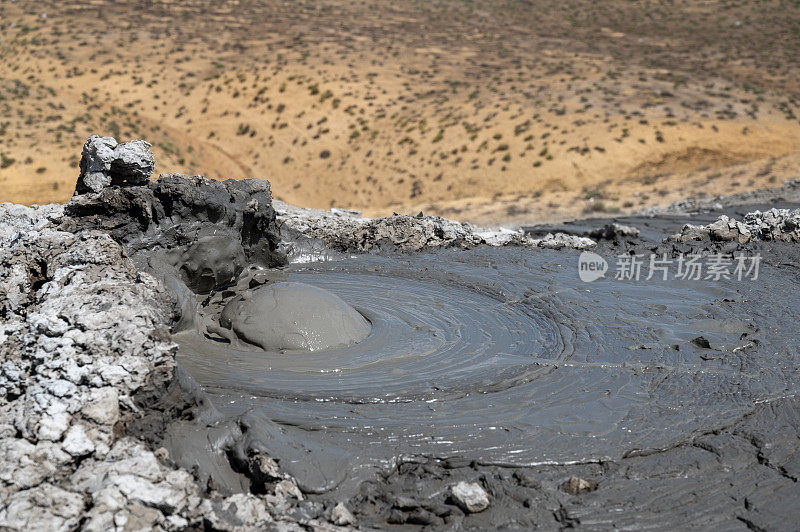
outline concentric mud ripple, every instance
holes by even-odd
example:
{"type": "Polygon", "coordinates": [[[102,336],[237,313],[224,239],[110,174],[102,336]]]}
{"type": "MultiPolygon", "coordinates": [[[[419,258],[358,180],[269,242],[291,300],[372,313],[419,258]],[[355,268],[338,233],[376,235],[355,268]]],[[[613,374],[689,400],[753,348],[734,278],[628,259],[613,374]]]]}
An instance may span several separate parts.
{"type": "Polygon", "coordinates": [[[287,279],[323,287],[343,298],[372,322],[372,335],[355,346],[299,355],[238,350],[190,331],[179,334],[180,362],[206,389],[221,412],[241,417],[253,445],[282,458],[282,464],[311,492],[356,484],[379,468],[411,455],[433,456],[483,464],[522,465],[597,461],[671,445],[702,427],[721,426],[748,411],[757,402],[771,400],[797,388],[798,350],[770,331],[792,330],[790,312],[776,313],[775,305],[792,305],[797,292],[765,309],[764,282],[631,282],[603,280],[587,285],[577,280],[577,253],[512,249],[427,253],[409,259],[366,257],[292,267],[287,279]],[[691,341],[702,335],[712,348],[700,348],[691,341]]]}
{"type": "Polygon", "coordinates": [[[458,284],[444,285],[428,280],[371,272],[334,270],[328,271],[303,271],[290,274],[289,279],[321,287],[342,297],[371,322],[373,330],[366,340],[350,347],[300,353],[266,352],[234,349],[223,343],[209,344],[196,335],[195,340],[208,344],[182,359],[186,367],[202,371],[217,387],[242,389],[254,394],[292,400],[361,403],[389,403],[419,400],[442,400],[462,397],[466,394],[496,392],[531,380],[544,370],[534,362],[541,358],[568,359],[571,331],[558,327],[559,316],[540,301],[536,304],[505,301],[501,296],[458,284]]]}

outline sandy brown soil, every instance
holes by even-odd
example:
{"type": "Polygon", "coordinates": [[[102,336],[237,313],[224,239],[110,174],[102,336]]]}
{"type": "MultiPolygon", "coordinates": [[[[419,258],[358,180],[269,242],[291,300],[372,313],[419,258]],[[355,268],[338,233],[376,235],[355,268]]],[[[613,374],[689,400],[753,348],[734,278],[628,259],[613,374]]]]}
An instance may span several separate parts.
{"type": "Polygon", "coordinates": [[[152,142],[159,172],[201,173],[211,177],[262,177],[271,180],[275,196],[290,203],[312,207],[350,207],[372,214],[423,212],[483,223],[520,223],[568,218],[584,213],[625,212],[695,196],[737,192],[779,184],[800,175],[800,9],[794,1],[707,2],[696,0],[621,2],[541,0],[363,2],[340,0],[292,1],[133,1],[31,2],[0,2],[0,202],[45,203],[70,198],[81,144],[93,132],[120,139],[144,138],[152,142]]]}

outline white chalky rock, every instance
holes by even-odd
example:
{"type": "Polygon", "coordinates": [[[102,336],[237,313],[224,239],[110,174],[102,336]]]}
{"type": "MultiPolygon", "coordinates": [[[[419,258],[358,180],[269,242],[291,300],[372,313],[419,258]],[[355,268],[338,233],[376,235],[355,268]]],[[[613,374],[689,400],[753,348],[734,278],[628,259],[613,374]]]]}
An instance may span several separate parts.
{"type": "Polygon", "coordinates": [[[92,391],[90,401],[83,407],[82,411],[83,415],[96,422],[103,425],[113,425],[118,420],[120,412],[119,409],[119,397],[117,392],[112,388],[103,388],[101,389],[92,391]]]}
{"type": "Polygon", "coordinates": [[[90,453],[95,449],[95,445],[88,436],[83,425],[75,424],[67,431],[62,445],[62,449],[74,457],[83,456],[90,453]]]}
{"type": "Polygon", "coordinates": [[[332,511],[330,521],[336,525],[340,526],[344,526],[351,525],[355,523],[355,519],[353,515],[343,503],[339,502],[335,506],[332,511]]]}
{"type": "Polygon", "coordinates": [[[488,495],[484,489],[478,483],[469,483],[462,481],[451,488],[451,494],[461,509],[469,513],[475,513],[483,511],[488,508],[490,503],[488,495]]]}
{"type": "Polygon", "coordinates": [[[43,417],[40,422],[37,433],[39,439],[49,441],[56,441],[60,439],[69,426],[70,415],[64,412],[62,412],[49,416],[43,417]]]}
{"type": "Polygon", "coordinates": [[[21,530],[31,530],[65,531],[77,529],[84,506],[83,497],[79,494],[70,492],[49,484],[42,484],[34,488],[13,493],[4,503],[4,507],[0,511],[0,529],[21,530]]]}
{"type": "Polygon", "coordinates": [[[153,172],[155,163],[150,144],[143,140],[139,139],[124,143],[119,143],[112,137],[100,137],[93,134],[84,145],[80,165],[81,172],[76,187],[76,192],[80,194],[91,192],[96,193],[111,185],[140,185],[145,182],[153,172]]]}

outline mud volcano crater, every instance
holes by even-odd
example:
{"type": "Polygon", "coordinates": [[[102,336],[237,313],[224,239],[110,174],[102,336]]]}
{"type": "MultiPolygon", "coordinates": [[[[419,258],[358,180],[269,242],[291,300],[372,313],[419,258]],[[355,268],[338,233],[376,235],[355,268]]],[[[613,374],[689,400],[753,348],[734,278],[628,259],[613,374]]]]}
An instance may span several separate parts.
{"type": "MultiPolygon", "coordinates": [[[[574,281],[575,270],[564,265],[564,252],[527,253],[518,249],[476,249],[469,252],[441,251],[410,257],[356,257],[339,262],[288,266],[281,274],[287,282],[315,286],[335,294],[361,312],[373,326],[370,334],[360,342],[291,356],[280,350],[257,350],[220,341],[202,328],[179,332],[180,364],[203,385],[223,413],[250,418],[249,443],[279,456],[298,456],[285,466],[308,491],[342,490],[349,494],[398,457],[423,456],[495,466],[523,467],[547,464],[588,463],[619,459],[621,454],[666,449],[696,432],[730,423],[751,409],[753,401],[775,399],[795,378],[786,379],[785,366],[769,363],[774,350],[786,350],[786,345],[760,332],[759,310],[752,302],[765,296],[757,285],[746,291],[725,283],[656,283],[643,286],[603,280],[588,290],[574,281]],[[715,347],[710,351],[692,343],[702,335],[715,347]],[[291,441],[284,450],[276,449],[277,433],[291,441]],[[748,317],[742,320],[738,303],[748,301],[748,317]],[[720,302],[724,295],[739,294],[736,301],[720,302]]],[[[791,329],[791,319],[774,316],[772,327],[791,329]]],[[[214,298],[198,307],[213,310],[214,298]]],[[[244,284],[253,284],[252,274],[244,274],[244,284]]],[[[229,294],[235,305],[238,290],[229,294]]]]}
{"type": "MultiPolygon", "coordinates": [[[[478,526],[563,524],[582,512],[584,520],[598,519],[599,508],[617,504],[613,523],[641,523],[652,515],[675,524],[694,510],[678,503],[685,489],[715,491],[721,480],[735,474],[762,474],[764,449],[741,435],[759,429],[753,417],[767,403],[773,416],[794,417],[800,353],[796,338],[797,274],[787,273],[785,256],[798,257],[791,245],[760,246],[766,258],[760,278],[747,283],[724,278],[718,281],[626,283],[604,278],[589,285],[577,281],[577,251],[483,246],[471,250],[441,249],[415,254],[351,254],[336,260],[288,264],[266,183],[255,180],[216,182],[173,175],[133,187],[114,187],[74,198],[67,208],[72,225],[105,229],[121,242],[139,267],[153,273],[172,291],[175,304],[173,338],[178,344],[183,386],[202,398],[206,423],[175,421],[162,441],[178,463],[218,489],[230,492],[252,489],[252,456],[272,455],[308,496],[345,498],[368,523],[443,524],[455,514],[407,499],[438,498],[452,480],[479,478],[503,509],[471,517],[478,526]],[[578,478],[574,494],[560,487],[574,474],[589,478],[594,487],[588,509],[577,495],[586,491],[578,478]],[[687,449],[706,449],[708,439],[723,439],[739,451],[699,451],[701,456],[677,457],[687,449]],[[687,477],[682,465],[665,481],[660,471],[674,461],[690,461],[706,474],[687,477]],[[645,485],[662,500],[634,498],[623,504],[619,495],[645,485]]],[[[637,253],[649,249],[677,252],[676,246],[635,240],[602,244],[597,251],[637,253]]],[[[785,487],[772,473],[796,483],[791,463],[767,475],[779,490],[785,487]]],[[[743,494],[729,487],[733,501],[743,494]]],[[[722,512],[730,503],[715,499],[722,512]]]]}
{"type": "Polygon", "coordinates": [[[298,401],[356,403],[392,403],[462,397],[471,390],[486,392],[512,386],[529,372],[527,362],[536,350],[555,351],[561,341],[549,311],[511,305],[489,287],[476,287],[451,279],[426,277],[413,269],[397,269],[391,262],[376,258],[347,261],[334,267],[291,266],[278,273],[255,270],[244,273],[238,285],[200,299],[198,317],[200,325],[175,336],[182,345],[181,364],[206,384],[221,388],[232,387],[258,395],[298,401]]]}

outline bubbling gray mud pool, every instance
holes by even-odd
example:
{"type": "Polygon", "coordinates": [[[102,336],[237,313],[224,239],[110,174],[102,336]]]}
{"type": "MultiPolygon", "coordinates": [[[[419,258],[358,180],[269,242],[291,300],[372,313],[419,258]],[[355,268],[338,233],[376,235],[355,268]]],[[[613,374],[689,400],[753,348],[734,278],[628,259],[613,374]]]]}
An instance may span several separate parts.
{"type": "Polygon", "coordinates": [[[792,309],[797,303],[796,279],[780,279],[789,290],[781,302],[768,295],[777,277],[767,269],[757,281],[624,282],[611,279],[585,284],[577,280],[577,253],[515,248],[478,248],[468,252],[447,250],[402,257],[362,256],[336,261],[291,266],[279,273],[249,269],[233,288],[200,297],[198,324],[174,336],[180,345],[179,364],[202,385],[215,407],[225,415],[241,418],[251,447],[281,458],[281,464],[307,492],[353,495],[360,484],[405,462],[425,457],[486,466],[529,467],[543,465],[601,463],[669,447],[699,432],[725,426],[750,411],[754,404],[777,399],[798,388],[798,341],[776,332],[796,330],[792,309]],[[245,289],[282,281],[316,286],[340,297],[372,324],[368,337],[349,346],[290,353],[229,342],[207,327],[217,321],[220,309],[245,289]]]}
{"type": "MultiPolygon", "coordinates": [[[[141,353],[165,364],[154,370],[129,403],[119,398],[123,420],[112,431],[149,444],[151,456],[191,471],[204,495],[215,499],[217,517],[204,524],[239,529],[239,512],[219,498],[249,491],[245,499],[269,506],[270,515],[314,527],[314,518],[329,515],[332,522],[353,522],[340,506],[338,519],[333,504],[344,500],[360,527],[392,524],[487,529],[487,528],[706,528],[790,529],[799,521],[800,341],[798,338],[800,214],[774,211],[747,214],[741,223],[723,218],[706,227],[681,227],[688,219],[679,215],[569,223],[562,231],[601,238],[590,245],[611,263],[619,255],[710,253],[760,254],[764,260],[756,280],[634,281],[599,280],[587,285],[577,279],[578,251],[531,249],[531,245],[590,244],[564,235],[535,241],[520,235],[490,240],[504,248],[487,248],[483,237],[467,226],[437,219],[398,216],[370,222],[336,213],[287,212],[279,220],[272,206],[269,184],[258,180],[216,182],[197,176],[164,175],[157,179],[77,195],[64,208],[58,231],[80,235],[80,242],[113,238],[110,261],[96,264],[99,276],[125,258],[147,275],[129,279],[153,293],[153,323],[173,326],[156,332],[141,353]],[[326,261],[286,267],[285,253],[326,261]],[[180,343],[179,366],[172,372],[172,338],[180,343]],[[458,497],[471,492],[481,504],[471,507],[458,497]],[[622,225],[640,225],[640,236],[622,225]]],[[[26,262],[32,288],[76,262],[106,260],[91,247],[86,254],[49,259],[50,235],[26,262]]],[[[115,357],[128,353],[116,327],[85,337],[83,319],[77,319],[68,341],[114,335],[115,357]]],[[[139,317],[125,293],[120,298],[94,299],[87,308],[127,307],[116,315],[139,317]]],[[[16,485],[34,513],[40,508],[23,474],[16,485]]],[[[161,503],[161,492],[150,501],[160,520],[175,510],[161,503]]],[[[73,458],[104,470],[117,458],[73,458]]],[[[29,386],[23,395],[38,404],[40,389],[29,386]]],[[[61,486],[70,483],[69,472],[58,469],[61,486]]],[[[19,346],[34,336],[19,328],[19,346]]],[[[23,382],[6,370],[6,382],[23,382]]],[[[81,347],[94,357],[96,344],[81,347]]]]}

